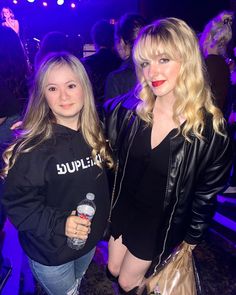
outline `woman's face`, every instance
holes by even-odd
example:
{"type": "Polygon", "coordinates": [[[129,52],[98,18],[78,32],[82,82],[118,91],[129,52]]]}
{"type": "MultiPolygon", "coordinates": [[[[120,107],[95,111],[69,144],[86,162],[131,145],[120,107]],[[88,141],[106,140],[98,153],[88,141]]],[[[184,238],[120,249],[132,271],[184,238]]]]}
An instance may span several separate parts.
{"type": "Polygon", "coordinates": [[[8,8],[3,8],[2,10],[3,16],[7,19],[11,17],[11,14],[8,8]]]}
{"type": "Polygon", "coordinates": [[[57,123],[63,125],[72,129],[77,130],[78,128],[78,121],[80,112],[84,104],[83,91],[78,78],[68,65],[54,67],[46,76],[44,92],[48,104],[56,119],[57,123]]]}
{"type": "MultiPolygon", "coordinates": [[[[181,65],[177,60],[172,60],[164,53],[156,55],[155,59],[146,61],[142,63],[142,71],[145,79],[155,96],[160,97],[174,97],[174,90],[176,86],[176,82],[179,75],[181,65]]],[[[160,52],[165,52],[161,50],[160,52]]]]}

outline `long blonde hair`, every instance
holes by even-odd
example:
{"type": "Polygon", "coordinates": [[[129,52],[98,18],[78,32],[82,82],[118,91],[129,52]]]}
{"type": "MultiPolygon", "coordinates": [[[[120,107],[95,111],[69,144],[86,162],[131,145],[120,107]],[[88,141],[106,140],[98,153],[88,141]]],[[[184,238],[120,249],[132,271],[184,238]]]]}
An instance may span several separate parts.
{"type": "Polygon", "coordinates": [[[92,156],[95,160],[96,155],[99,153],[101,157],[108,167],[113,167],[113,162],[108,150],[107,145],[104,138],[95,106],[94,99],[90,82],[86,72],[80,61],[73,55],[66,53],[54,53],[45,57],[36,73],[32,86],[30,98],[22,124],[22,129],[19,133],[17,140],[7,148],[3,155],[4,160],[6,165],[2,172],[2,176],[6,176],[9,170],[14,164],[19,154],[29,152],[48,139],[52,137],[52,124],[56,122],[55,118],[47,103],[45,96],[45,83],[47,75],[53,68],[68,65],[78,78],[84,95],[84,105],[80,113],[78,124],[85,140],[92,149],[92,156]]]}
{"type": "Polygon", "coordinates": [[[142,63],[154,59],[159,53],[160,47],[164,48],[164,52],[170,59],[179,61],[181,65],[179,74],[174,91],[176,99],[173,108],[173,121],[180,127],[179,117],[183,116],[186,120],[182,132],[183,136],[188,140],[190,140],[189,134],[190,130],[199,138],[203,138],[202,134],[204,129],[204,112],[206,111],[212,114],[213,118],[213,127],[216,132],[221,134],[221,127],[224,121],[221,111],[213,105],[211,90],[206,77],[206,71],[199,47],[198,40],[193,30],[182,20],[174,18],[167,18],[158,20],[142,29],[136,41],[133,51],[133,55],[139,84],[137,87],[137,95],[141,100],[137,108],[137,115],[149,124],[153,123],[152,113],[155,101],[155,96],[145,80],[142,69],[142,63]]]}

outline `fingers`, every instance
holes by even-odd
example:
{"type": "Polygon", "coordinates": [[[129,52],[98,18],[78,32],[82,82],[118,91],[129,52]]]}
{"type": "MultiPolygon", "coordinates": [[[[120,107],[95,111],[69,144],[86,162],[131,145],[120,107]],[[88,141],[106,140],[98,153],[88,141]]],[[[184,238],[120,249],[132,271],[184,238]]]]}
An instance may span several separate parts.
{"type": "Polygon", "coordinates": [[[88,220],[83,219],[77,216],[70,215],[67,219],[65,229],[65,235],[69,237],[74,238],[87,239],[89,232],[90,234],[91,228],[91,222],[88,220]]]}
{"type": "Polygon", "coordinates": [[[9,128],[12,130],[14,130],[18,128],[22,125],[22,121],[19,121],[15,123],[9,128]]]}

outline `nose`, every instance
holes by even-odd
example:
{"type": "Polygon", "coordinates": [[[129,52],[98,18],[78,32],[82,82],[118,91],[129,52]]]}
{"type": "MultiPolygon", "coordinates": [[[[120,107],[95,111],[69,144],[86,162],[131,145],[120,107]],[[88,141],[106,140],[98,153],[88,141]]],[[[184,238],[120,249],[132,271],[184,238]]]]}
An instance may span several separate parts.
{"type": "Polygon", "coordinates": [[[159,71],[159,66],[155,63],[150,63],[149,70],[149,77],[152,78],[156,77],[158,75],[159,71]]]}
{"type": "Polygon", "coordinates": [[[60,91],[60,99],[64,101],[68,99],[69,95],[68,97],[68,93],[66,89],[65,88],[61,88],[60,91]]]}

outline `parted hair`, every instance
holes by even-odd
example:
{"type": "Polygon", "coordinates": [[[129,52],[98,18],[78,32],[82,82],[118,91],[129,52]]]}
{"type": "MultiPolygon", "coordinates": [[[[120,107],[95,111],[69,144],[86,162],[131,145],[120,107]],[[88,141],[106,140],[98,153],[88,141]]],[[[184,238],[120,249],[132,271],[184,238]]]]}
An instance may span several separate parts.
{"type": "Polygon", "coordinates": [[[145,80],[142,69],[142,64],[147,61],[153,60],[159,54],[165,54],[168,58],[180,62],[180,71],[176,82],[176,86],[174,92],[176,99],[173,108],[173,120],[179,127],[180,133],[180,123],[178,118],[184,117],[186,121],[182,130],[183,136],[188,140],[190,140],[189,134],[190,130],[199,138],[203,138],[204,122],[204,116],[205,112],[211,113],[213,117],[213,127],[216,132],[221,134],[221,128],[224,123],[223,115],[219,109],[214,106],[212,98],[212,94],[207,79],[206,71],[195,32],[182,20],[175,18],[165,18],[156,21],[142,29],[135,43],[133,51],[133,56],[136,67],[137,76],[139,81],[137,88],[137,96],[141,99],[137,107],[137,114],[147,123],[152,124],[153,120],[152,113],[155,101],[155,96],[145,80]],[[160,52],[161,48],[165,51],[160,52]]]}
{"type": "Polygon", "coordinates": [[[5,167],[2,172],[3,177],[7,175],[8,171],[14,164],[19,154],[29,152],[53,136],[52,126],[56,121],[55,117],[49,107],[45,97],[45,84],[47,76],[53,68],[63,66],[69,66],[70,68],[78,78],[84,95],[84,105],[80,112],[78,125],[82,133],[85,140],[92,149],[92,156],[95,160],[97,154],[100,154],[103,161],[108,167],[113,167],[113,162],[109,153],[107,145],[103,135],[98,116],[96,111],[92,89],[88,76],[81,62],[74,56],[68,53],[62,53],[54,53],[45,57],[35,75],[31,90],[29,102],[26,111],[22,124],[21,129],[15,142],[7,148],[3,155],[3,158],[5,162],[5,167]]]}

